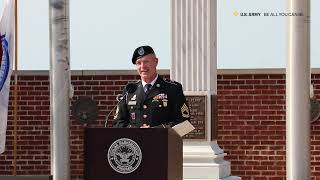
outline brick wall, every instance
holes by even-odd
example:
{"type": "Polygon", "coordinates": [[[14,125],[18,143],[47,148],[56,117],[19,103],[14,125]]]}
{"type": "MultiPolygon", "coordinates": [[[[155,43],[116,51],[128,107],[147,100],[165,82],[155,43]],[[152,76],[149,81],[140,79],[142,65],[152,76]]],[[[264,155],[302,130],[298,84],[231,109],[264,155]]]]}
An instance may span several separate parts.
{"type": "Polygon", "coordinates": [[[228,154],[227,158],[232,162],[232,173],[240,175],[245,179],[249,179],[255,177],[254,179],[265,179],[266,176],[270,179],[280,179],[285,176],[285,113],[285,76],[280,74],[257,74],[253,75],[247,74],[242,75],[218,75],[218,110],[219,128],[218,126],[219,143],[228,154]]]}
{"type": "MultiPolygon", "coordinates": [[[[268,180],[275,179],[285,179],[285,90],[285,70],[218,70],[218,144],[227,153],[226,160],[230,161],[233,175],[240,176],[244,179],[264,179],[268,180]]],[[[43,175],[50,174],[50,137],[49,84],[47,71],[21,71],[19,76],[18,109],[18,148],[17,175],[43,175]]],[[[134,71],[74,71],[72,77],[72,84],[74,85],[75,95],[72,102],[80,96],[90,96],[98,102],[99,116],[98,120],[90,126],[103,128],[105,116],[116,105],[115,96],[120,93],[127,82],[135,80],[139,78],[134,71]]],[[[83,139],[84,127],[71,117],[70,131],[71,157],[71,169],[72,179],[82,179],[84,166],[83,157],[83,139]]],[[[7,135],[7,151],[0,155],[0,175],[11,175],[13,170],[13,97],[11,92],[10,96],[9,117],[7,135]]],[[[318,121],[311,125],[311,163],[312,179],[320,178],[320,132],[319,128],[320,124],[318,121]]],[[[315,72],[312,76],[312,80],[315,85],[315,93],[320,99],[320,72],[315,72]]],[[[160,74],[169,74],[169,71],[161,71],[160,74]]]]}

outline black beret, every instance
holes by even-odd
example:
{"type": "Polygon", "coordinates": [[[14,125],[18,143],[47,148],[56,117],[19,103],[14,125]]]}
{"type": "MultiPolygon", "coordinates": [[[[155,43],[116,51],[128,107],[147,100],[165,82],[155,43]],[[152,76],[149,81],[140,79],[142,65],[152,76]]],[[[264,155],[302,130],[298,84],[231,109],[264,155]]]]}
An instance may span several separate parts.
{"type": "Polygon", "coordinates": [[[136,64],[137,59],[138,59],[146,55],[151,54],[155,54],[153,49],[151,48],[153,47],[147,46],[141,46],[137,48],[136,48],[133,54],[132,59],[132,63],[135,64],[136,64]]]}

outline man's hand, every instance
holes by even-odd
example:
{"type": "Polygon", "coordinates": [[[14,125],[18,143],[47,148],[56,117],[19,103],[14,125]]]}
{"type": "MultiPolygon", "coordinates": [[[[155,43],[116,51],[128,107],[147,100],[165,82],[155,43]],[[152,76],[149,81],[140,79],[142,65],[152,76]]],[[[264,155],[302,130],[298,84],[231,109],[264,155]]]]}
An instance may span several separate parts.
{"type": "Polygon", "coordinates": [[[150,128],[150,125],[144,124],[139,128],[150,128]]]}

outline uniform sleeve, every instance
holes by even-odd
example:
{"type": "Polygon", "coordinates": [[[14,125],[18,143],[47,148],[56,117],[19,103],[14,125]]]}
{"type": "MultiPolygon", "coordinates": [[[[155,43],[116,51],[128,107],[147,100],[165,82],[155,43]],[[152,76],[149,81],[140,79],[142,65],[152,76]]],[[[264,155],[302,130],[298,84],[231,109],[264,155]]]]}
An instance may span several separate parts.
{"type": "Polygon", "coordinates": [[[186,98],[183,92],[182,85],[178,83],[177,84],[177,95],[175,100],[173,113],[172,115],[173,121],[166,124],[167,126],[171,126],[171,127],[182,122],[186,120],[190,121],[190,112],[188,104],[186,100],[186,98]]]}

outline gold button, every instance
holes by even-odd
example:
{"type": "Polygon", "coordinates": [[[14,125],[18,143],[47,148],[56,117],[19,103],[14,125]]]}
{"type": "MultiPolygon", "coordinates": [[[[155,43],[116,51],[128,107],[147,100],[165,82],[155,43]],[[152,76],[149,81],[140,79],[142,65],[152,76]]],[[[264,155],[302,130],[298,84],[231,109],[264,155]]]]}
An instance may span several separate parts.
{"type": "Polygon", "coordinates": [[[147,115],[143,115],[143,118],[147,118],[147,115]]]}
{"type": "Polygon", "coordinates": [[[146,109],[147,107],[147,105],[143,105],[143,108],[146,109]]]}

